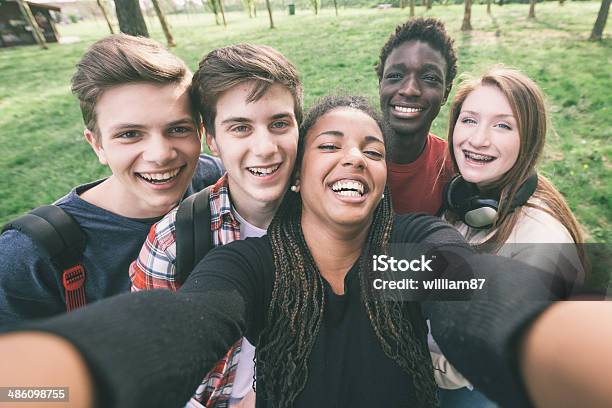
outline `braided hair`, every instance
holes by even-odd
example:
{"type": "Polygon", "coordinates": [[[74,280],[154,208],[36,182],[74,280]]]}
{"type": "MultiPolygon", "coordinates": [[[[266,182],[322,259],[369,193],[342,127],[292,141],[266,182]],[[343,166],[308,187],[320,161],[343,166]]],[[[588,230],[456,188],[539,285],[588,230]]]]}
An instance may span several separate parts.
{"type": "MultiPolygon", "coordinates": [[[[300,195],[288,191],[268,230],[275,266],[275,278],[267,318],[267,325],[260,338],[257,350],[257,373],[259,390],[272,406],[279,408],[291,407],[299,393],[304,389],[308,375],[308,358],[318,334],[325,307],[323,279],[308,247],[301,228],[302,201],[300,195]]],[[[426,346],[418,337],[417,323],[410,318],[410,307],[415,308],[414,304],[396,301],[392,302],[376,299],[368,288],[374,273],[368,262],[374,254],[387,253],[394,219],[389,193],[385,191],[384,197],[376,208],[366,243],[358,262],[362,298],[374,331],[384,353],[391,358],[406,372],[411,375],[417,399],[417,407],[437,406],[436,389],[430,356],[426,346]]],[[[322,99],[311,108],[301,126],[296,169],[299,165],[303,156],[306,133],[322,116],[334,109],[343,108],[357,109],[369,115],[383,128],[381,119],[364,98],[352,96],[329,96],[322,99]]]]}

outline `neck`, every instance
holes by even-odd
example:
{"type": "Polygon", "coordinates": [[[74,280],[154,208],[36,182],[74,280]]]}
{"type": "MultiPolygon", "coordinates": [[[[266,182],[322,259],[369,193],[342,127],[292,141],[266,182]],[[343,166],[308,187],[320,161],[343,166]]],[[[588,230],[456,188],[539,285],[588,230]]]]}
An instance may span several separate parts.
{"type": "Polygon", "coordinates": [[[278,201],[270,202],[259,202],[252,200],[248,201],[243,197],[235,197],[231,195],[231,186],[230,189],[230,193],[232,204],[241,217],[250,224],[261,229],[267,229],[273,218],[282,200],[282,196],[278,201]]]}
{"type": "Polygon", "coordinates": [[[329,283],[336,294],[344,294],[344,279],[350,269],[359,258],[368,235],[371,220],[369,219],[367,225],[347,226],[330,225],[323,222],[315,216],[310,216],[303,211],[301,225],[306,242],[323,278],[329,283]]]}
{"type": "Polygon", "coordinates": [[[426,145],[428,134],[429,132],[407,135],[400,135],[394,132],[391,139],[391,162],[399,164],[408,164],[413,162],[419,158],[423,151],[426,145]]]}

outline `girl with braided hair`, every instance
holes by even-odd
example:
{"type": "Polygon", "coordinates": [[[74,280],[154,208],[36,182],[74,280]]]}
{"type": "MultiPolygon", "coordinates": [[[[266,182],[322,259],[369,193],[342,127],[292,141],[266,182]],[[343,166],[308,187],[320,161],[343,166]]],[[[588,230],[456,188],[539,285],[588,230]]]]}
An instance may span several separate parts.
{"type": "Polygon", "coordinates": [[[425,317],[431,318],[433,334],[451,362],[484,391],[508,406],[527,406],[528,398],[515,364],[519,334],[549,303],[524,301],[550,293],[532,268],[493,256],[475,254],[454,228],[439,219],[423,215],[393,215],[386,184],[385,147],[382,123],[362,97],[327,97],[313,107],[301,126],[295,179],[265,237],[237,241],[212,250],[195,269],[178,292],[154,291],[121,295],[49,321],[32,324],[27,329],[52,333],[17,333],[0,339],[0,384],[5,376],[25,383],[27,364],[14,358],[24,346],[36,360],[36,375],[27,384],[46,377],[73,386],[75,403],[123,407],[150,406],[177,407],[189,399],[202,376],[235,341],[244,335],[257,346],[257,407],[436,407],[436,388],[427,346],[425,317]],[[484,298],[466,302],[402,302],[397,297],[382,298],[372,288],[372,282],[383,275],[370,265],[373,256],[390,253],[392,245],[409,242],[437,246],[436,253],[446,261],[445,276],[468,273],[475,278],[487,277],[484,298]],[[494,306],[485,299],[496,299],[494,306]],[[35,355],[48,352],[38,360],[35,355]]]}

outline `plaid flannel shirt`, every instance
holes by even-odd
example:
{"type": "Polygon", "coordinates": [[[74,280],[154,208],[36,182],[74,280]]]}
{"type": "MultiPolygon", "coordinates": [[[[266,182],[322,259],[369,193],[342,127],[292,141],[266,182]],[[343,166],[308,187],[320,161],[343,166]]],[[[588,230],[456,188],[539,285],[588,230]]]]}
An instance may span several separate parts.
{"type": "MultiPolygon", "coordinates": [[[[179,288],[181,283],[176,280],[176,232],[175,227],[177,208],[175,208],[154,225],[151,229],[137,259],[130,265],[129,274],[132,282],[131,291],[158,289],[167,289],[175,291],[179,288]]],[[[240,339],[205,377],[192,398],[190,406],[194,405],[194,400],[210,408],[228,408],[242,341],[240,339]]],[[[210,192],[211,232],[213,245],[217,246],[226,244],[240,239],[240,225],[232,213],[232,209],[227,182],[227,175],[224,175],[212,188],[210,192]]]]}

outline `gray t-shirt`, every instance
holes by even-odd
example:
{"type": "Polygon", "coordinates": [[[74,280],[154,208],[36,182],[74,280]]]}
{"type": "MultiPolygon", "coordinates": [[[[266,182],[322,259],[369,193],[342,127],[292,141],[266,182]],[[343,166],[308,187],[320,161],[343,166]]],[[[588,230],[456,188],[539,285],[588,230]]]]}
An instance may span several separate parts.
{"type": "MultiPolygon", "coordinates": [[[[99,180],[75,188],[65,196],[58,200],[55,204],[71,215],[80,226],[86,237],[86,244],[83,256],[83,263],[86,273],[85,290],[88,303],[130,290],[128,271],[130,263],[136,258],[151,226],[162,217],[141,219],[127,218],[105,210],[81,199],[79,195],[103,181],[99,180]]],[[[65,295],[61,279],[61,272],[47,253],[24,234],[14,230],[9,230],[0,236],[0,327],[30,319],[53,316],[65,312],[65,295]]],[[[187,194],[197,191],[215,182],[223,174],[218,159],[202,154],[192,183],[187,194]]]]}

